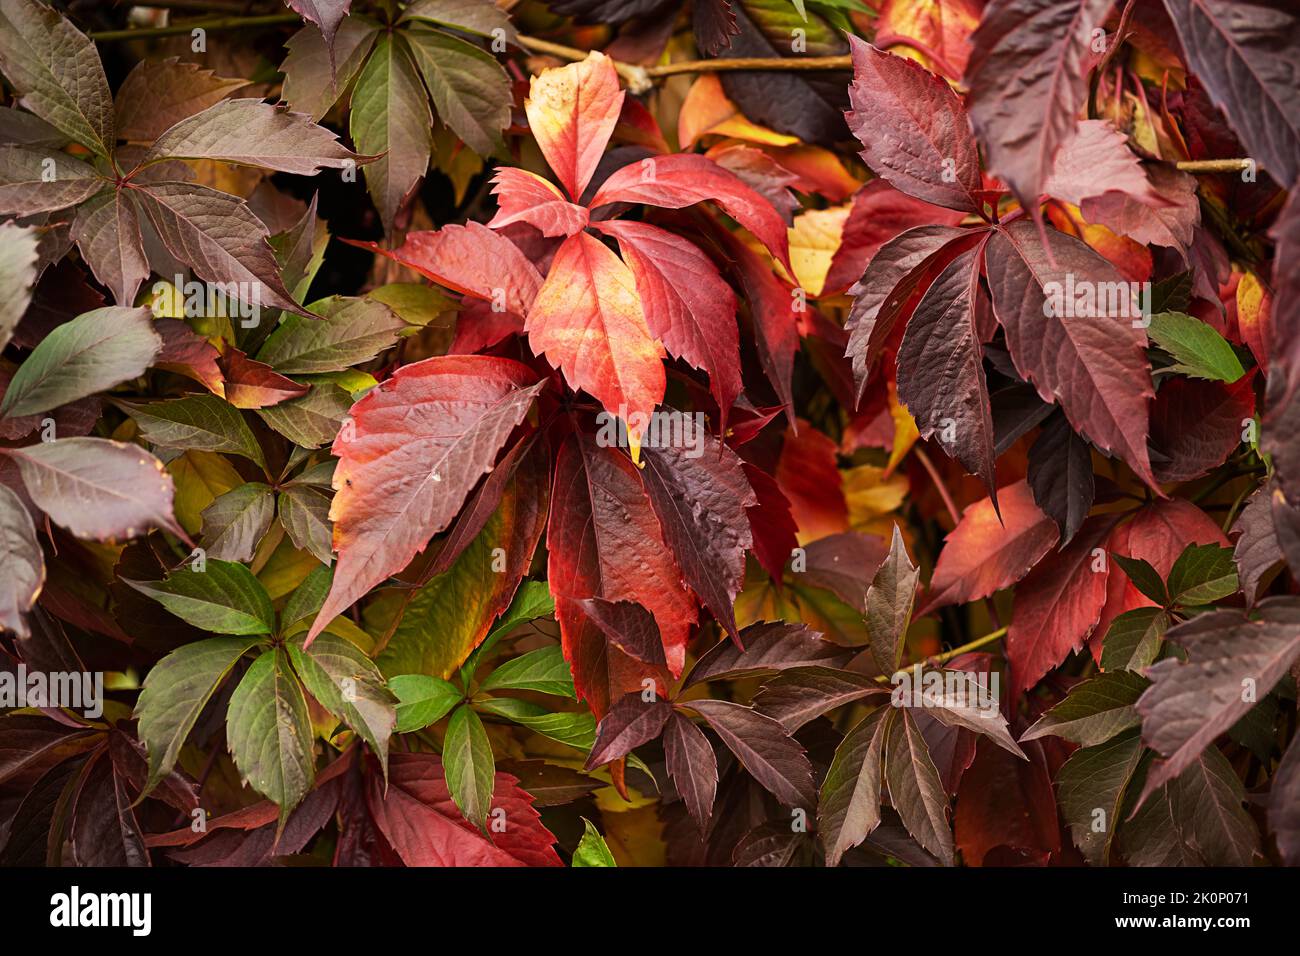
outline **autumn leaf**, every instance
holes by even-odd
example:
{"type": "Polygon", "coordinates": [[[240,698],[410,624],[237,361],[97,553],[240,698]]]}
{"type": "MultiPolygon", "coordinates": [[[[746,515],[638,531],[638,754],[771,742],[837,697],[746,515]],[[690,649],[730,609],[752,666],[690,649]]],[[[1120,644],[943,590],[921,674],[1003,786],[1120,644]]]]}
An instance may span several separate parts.
{"type": "Polygon", "coordinates": [[[971,37],[972,48],[964,79],[970,91],[970,121],[983,147],[989,171],[1007,183],[1025,208],[1038,215],[1038,197],[1052,171],[1058,149],[1074,128],[1075,117],[1086,95],[1085,63],[1094,33],[1111,8],[1111,0],[992,0],[971,37]]]}
{"type": "Polygon", "coordinates": [[[653,412],[663,398],[666,382],[663,364],[663,347],[650,335],[633,274],[615,254],[588,233],[578,233],[568,238],[556,253],[546,279],[527,313],[525,326],[532,349],[562,371],[571,388],[585,390],[598,400],[609,414],[626,421],[629,442],[638,444],[653,412]]]}
{"type": "Polygon", "coordinates": [[[1131,320],[1132,302],[1125,298],[1128,286],[1108,263],[1076,239],[1048,229],[1048,245],[1044,247],[1031,223],[1022,221],[994,232],[986,248],[986,264],[995,313],[1004,330],[1017,371],[1036,386],[1043,401],[1059,403],[1073,427],[1101,450],[1119,455],[1149,486],[1156,487],[1146,447],[1148,398],[1154,393],[1144,352],[1146,337],[1139,322],[1131,320]],[[1095,305],[1084,316],[1057,315],[1069,309],[1063,301],[1048,300],[1048,294],[1082,279],[1095,292],[1095,305]],[[1107,290],[1120,289],[1118,301],[1111,300],[1107,290]]]}
{"type": "Polygon", "coordinates": [[[851,129],[865,148],[861,156],[870,168],[901,191],[922,200],[952,209],[980,213],[983,207],[974,196],[982,187],[978,152],[958,96],[946,82],[910,60],[884,52],[852,36],[850,43],[854,65],[854,82],[849,91],[854,110],[847,117],[851,129]],[[899,143],[912,144],[908,150],[897,149],[899,143]]]}
{"type": "Polygon", "coordinates": [[[467,356],[435,358],[404,367],[357,403],[351,412],[356,434],[341,433],[331,449],[340,460],[333,481],[336,493],[329,517],[335,522],[334,546],[340,557],[330,595],[308,634],[313,639],[332,618],[373,586],[406,566],[436,532],[446,529],[476,481],[491,467],[498,451],[525,414],[542,385],[525,366],[509,360],[467,356]]]}
{"type": "Polygon", "coordinates": [[[547,71],[531,79],[529,95],[525,107],[530,129],[548,163],[574,202],[581,197],[599,162],[617,121],[624,97],[612,62],[603,54],[593,51],[585,60],[547,71]]]}
{"type": "Polygon", "coordinates": [[[986,498],[968,507],[956,527],[947,537],[928,589],[928,600],[917,616],[923,616],[936,609],[950,604],[978,600],[1021,580],[1058,540],[1055,525],[1035,504],[1027,484],[1023,481],[1001,488],[1000,508],[996,512],[990,499],[986,498]]]}

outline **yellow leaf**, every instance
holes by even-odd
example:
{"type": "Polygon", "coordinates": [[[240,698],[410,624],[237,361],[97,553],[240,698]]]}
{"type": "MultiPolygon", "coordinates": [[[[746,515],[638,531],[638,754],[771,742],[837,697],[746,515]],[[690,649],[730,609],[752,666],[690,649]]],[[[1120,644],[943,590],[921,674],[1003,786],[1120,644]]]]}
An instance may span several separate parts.
{"type": "Polygon", "coordinates": [[[896,384],[891,381],[888,385],[888,396],[890,413],[894,422],[895,430],[893,444],[885,472],[890,475],[906,456],[919,437],[919,431],[913,418],[904,406],[898,401],[896,384]]]}
{"type": "Polygon", "coordinates": [[[200,531],[202,523],[201,513],[216,497],[244,484],[244,480],[225,458],[215,453],[190,450],[172,460],[166,467],[175,485],[174,507],[177,519],[186,532],[193,535],[200,531]]]}
{"type": "Polygon", "coordinates": [[[791,259],[797,284],[811,296],[820,295],[836,252],[840,247],[844,226],[848,219],[852,204],[848,203],[823,210],[806,210],[795,217],[793,226],[788,229],[791,259]]]}

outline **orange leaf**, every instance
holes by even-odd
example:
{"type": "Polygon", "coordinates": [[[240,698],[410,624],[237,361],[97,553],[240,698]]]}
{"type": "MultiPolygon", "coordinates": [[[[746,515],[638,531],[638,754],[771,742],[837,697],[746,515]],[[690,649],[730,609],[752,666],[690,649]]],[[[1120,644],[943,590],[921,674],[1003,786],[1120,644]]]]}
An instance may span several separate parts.
{"type": "Polygon", "coordinates": [[[530,129],[549,165],[574,200],[578,200],[595,171],[620,115],[624,98],[612,61],[602,53],[593,51],[585,60],[547,71],[531,79],[529,99],[524,103],[530,129]]]}
{"type": "Polygon", "coordinates": [[[624,419],[628,426],[629,440],[637,444],[651,413],[663,398],[666,384],[663,347],[650,335],[632,273],[619,257],[594,237],[582,231],[565,240],[557,252],[548,275],[527,316],[525,327],[533,350],[561,370],[570,387],[587,391],[608,411],[624,419]]]}

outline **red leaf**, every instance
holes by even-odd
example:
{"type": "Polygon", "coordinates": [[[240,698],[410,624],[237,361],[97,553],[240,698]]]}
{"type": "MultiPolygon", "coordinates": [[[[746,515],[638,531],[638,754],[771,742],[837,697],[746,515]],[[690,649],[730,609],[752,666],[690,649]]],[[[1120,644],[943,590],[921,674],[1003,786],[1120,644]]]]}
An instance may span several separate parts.
{"type": "Polygon", "coordinates": [[[723,429],[730,408],[742,390],[735,295],[711,261],[697,246],[680,236],[646,223],[613,220],[594,224],[598,230],[617,239],[624,258],[633,275],[647,325],[652,335],[661,340],[670,354],[709,374],[711,391],[721,410],[723,429]]]}
{"type": "Polygon", "coordinates": [[[702,716],[753,777],[786,806],[812,811],[816,804],[816,794],[812,781],[812,769],[801,745],[774,720],[740,704],[723,700],[701,699],[683,703],[702,716]]]}
{"type": "Polygon", "coordinates": [[[589,770],[626,756],[635,748],[658,738],[673,711],[671,703],[657,695],[647,703],[638,691],[621,697],[601,719],[597,729],[596,739],[585,767],[589,770]]]}
{"type": "Polygon", "coordinates": [[[712,745],[704,734],[693,722],[674,711],[670,715],[663,739],[667,769],[690,814],[702,832],[707,831],[716,795],[718,779],[717,762],[712,745]]]}
{"type": "Polygon", "coordinates": [[[1037,216],[1039,195],[1052,169],[1058,147],[1070,134],[1087,92],[1085,66],[1093,33],[1113,6],[1113,0],[993,0],[985,11],[979,27],[971,37],[972,48],[964,83],[970,89],[969,106],[971,122],[984,150],[988,170],[1008,184],[1022,204],[1037,216]]]}
{"type": "Polygon", "coordinates": [[[340,556],[330,592],[310,631],[309,640],[344,609],[390,575],[403,569],[434,535],[448,526],[479,478],[493,466],[496,455],[544,385],[527,366],[510,360],[476,356],[445,356],[407,365],[365,395],[351,410],[352,430],[345,426],[331,448],[339,460],[332,480],[336,493],[329,515],[335,523],[334,547],[340,556]]]}
{"type": "Polygon", "coordinates": [[[1060,831],[1050,773],[1039,742],[1028,742],[1025,747],[1029,760],[1022,760],[982,739],[978,742],[975,761],[961,778],[954,820],[956,840],[966,866],[981,866],[994,850],[1001,848],[1017,851],[1019,859],[1041,865],[1060,849],[1060,831]]]}
{"type": "Polygon", "coordinates": [[[1117,191],[1133,201],[1152,207],[1163,205],[1163,200],[1152,188],[1137,156],[1129,149],[1126,136],[1106,120],[1084,120],[1079,122],[1057,154],[1052,173],[1042,188],[1046,194],[1081,207],[1085,200],[1101,196],[1109,191],[1117,191]]]}
{"type": "Polygon", "coordinates": [[[626,421],[630,441],[638,443],[651,414],[662,399],[666,385],[662,346],[650,335],[632,273],[615,254],[594,237],[582,231],[565,240],[556,254],[546,280],[527,314],[525,325],[532,349],[562,371],[570,387],[587,391],[610,413],[626,421]]]}
{"type": "Polygon", "coordinates": [[[764,373],[782,404],[789,421],[793,423],[795,419],[791,386],[794,358],[800,346],[799,329],[801,315],[809,307],[790,284],[778,278],[760,256],[729,232],[721,229],[714,231],[731,260],[749,307],[753,323],[755,343],[764,373]]]}
{"type": "Polygon", "coordinates": [[[1105,452],[1117,454],[1158,493],[1147,452],[1147,400],[1154,394],[1145,351],[1147,337],[1141,327],[1134,327],[1135,308],[1128,296],[1130,286],[1113,267],[1079,240],[1051,229],[1046,230],[1051,256],[1031,223],[1022,220],[996,232],[987,243],[985,261],[996,317],[1004,328],[1014,365],[1024,379],[1034,384],[1044,401],[1060,404],[1074,428],[1105,452]],[[1093,305],[1075,311],[1070,289],[1092,293],[1093,305]]]}
{"type": "Polygon", "coordinates": [[[227,349],[222,358],[225,379],[224,396],[228,402],[238,408],[253,409],[270,407],[303,395],[309,390],[309,385],[297,383],[277,373],[267,364],[250,359],[238,349],[232,347],[227,349]]]}
{"type": "Polygon", "coordinates": [[[442,761],[437,755],[419,753],[395,753],[390,756],[388,786],[385,791],[382,775],[370,774],[366,801],[379,829],[407,866],[562,866],[553,848],[555,837],[543,826],[530,795],[518,787],[516,778],[506,773],[495,773],[491,808],[503,810],[509,825],[489,838],[463,819],[447,788],[442,761]]]}
{"type": "Polygon", "coordinates": [[[956,528],[947,536],[930,583],[928,603],[917,614],[918,618],[942,606],[979,600],[1015,583],[1026,575],[1057,541],[1058,533],[1054,522],[1038,508],[1025,481],[1002,487],[999,500],[1001,523],[990,499],[985,498],[967,508],[956,528]]]}
{"type": "Polygon", "coordinates": [[[483,225],[472,221],[463,226],[450,225],[435,231],[409,232],[403,245],[396,250],[383,249],[378,243],[344,239],[348,244],[369,250],[411,268],[442,286],[493,303],[495,307],[521,316],[526,314],[542,284],[542,278],[536,268],[513,242],[483,225]]]}
{"type": "Polygon", "coordinates": [[[939,433],[943,450],[980,478],[997,508],[994,457],[994,439],[990,405],[982,363],[982,336],[976,321],[981,291],[979,280],[981,248],[966,251],[953,259],[923,295],[908,324],[898,354],[898,396],[914,418],[921,438],[928,439],[939,433]]]}
{"type": "Polygon", "coordinates": [[[686,581],[732,638],[739,641],[733,602],[743,583],[746,551],[753,545],[746,509],[758,504],[736,453],[710,436],[701,434],[699,447],[685,448],[676,443],[661,447],[646,447],[642,480],[667,542],[686,581]]]}
{"type": "Polygon", "coordinates": [[[674,154],[650,157],[622,167],[607,179],[590,203],[592,209],[615,202],[641,203],[664,208],[679,208],[711,200],[755,236],[791,272],[786,225],[771,203],[735,175],[704,156],[693,154],[674,154]]]}
{"type": "Polygon", "coordinates": [[[805,421],[803,429],[796,434],[792,428],[787,430],[775,474],[776,481],[788,501],[799,532],[800,541],[809,541],[847,529],[848,512],[837,464],[837,446],[827,436],[812,428],[805,421]]]}
{"type": "Polygon", "coordinates": [[[529,97],[525,104],[530,130],[550,166],[575,202],[581,196],[599,163],[619,117],[624,98],[612,61],[602,53],[593,51],[582,61],[546,71],[531,79],[529,97]]]}
{"type": "MultiPolygon", "coordinates": [[[[662,667],[666,665],[662,639],[652,614],[641,605],[631,601],[607,601],[601,598],[589,598],[578,602],[586,614],[604,632],[610,643],[629,656],[646,664],[662,667]]],[[[625,755],[621,753],[600,762],[604,763],[625,755]]]]}
{"type": "Polygon", "coordinates": [[[909,229],[926,224],[956,226],[965,214],[918,200],[892,187],[885,180],[877,179],[869,182],[857,192],[840,237],[840,245],[833,257],[822,286],[821,296],[841,293],[862,278],[868,264],[884,244],[909,229]]]}
{"type": "Polygon", "coordinates": [[[197,381],[214,394],[220,396],[224,395],[222,372],[218,364],[220,354],[215,347],[181,320],[170,318],[160,318],[155,321],[154,327],[164,344],[154,361],[155,366],[184,375],[197,381]]]}
{"type": "Polygon", "coordinates": [[[773,478],[751,463],[744,462],[745,475],[756,496],[757,504],[746,509],[753,540],[752,548],[754,556],[775,581],[780,581],[785,564],[789,561],[794,548],[798,546],[798,528],[791,513],[790,505],[780,487],[773,478]]]}
{"type": "Polygon", "coordinates": [[[1098,570],[1093,550],[1101,547],[1115,525],[1114,518],[1098,516],[1089,520],[1066,548],[1050,555],[1035,567],[1017,589],[1006,648],[1011,665],[1013,695],[1029,689],[1046,673],[1063,662],[1069,654],[1082,648],[1096,627],[1106,601],[1109,563],[1102,561],[1098,570]]]}
{"type": "Polygon", "coordinates": [[[885,243],[873,258],[861,280],[849,292],[855,299],[845,326],[851,332],[845,353],[852,360],[859,401],[865,389],[870,371],[882,353],[897,323],[909,317],[927,288],[954,257],[980,239],[981,233],[942,225],[928,225],[915,227],[885,243]]]}
{"type": "Polygon", "coordinates": [[[1220,465],[1242,441],[1243,423],[1253,419],[1255,409],[1254,374],[1248,374],[1232,384],[1173,376],[1161,385],[1151,409],[1151,449],[1159,456],[1154,463],[1155,477],[1162,482],[1182,482],[1201,477],[1220,465]]]}
{"type": "Polygon", "coordinates": [[[1300,177],[1300,107],[1294,95],[1295,73],[1295,47],[1300,31],[1300,17],[1290,0],[1165,0],[1189,66],[1246,144],[1249,156],[1258,157],[1260,164],[1282,183],[1292,184],[1300,177]]]}
{"type": "Polygon", "coordinates": [[[882,51],[856,37],[849,36],[855,76],[848,92],[853,109],[846,114],[847,124],[864,147],[861,156],[871,170],[908,195],[944,207],[978,214],[983,206],[975,197],[982,186],[978,152],[960,100],[948,83],[911,60],[882,51]]]}
{"type": "Polygon", "coordinates": [[[546,237],[570,236],[587,226],[589,216],[587,208],[568,202],[557,188],[536,174],[512,167],[498,167],[493,178],[493,191],[500,207],[488,227],[499,229],[514,222],[525,222],[535,227],[546,237]]]}
{"type": "Polygon", "coordinates": [[[579,601],[597,596],[608,601],[634,601],[652,612],[663,640],[665,657],[673,674],[679,673],[685,661],[685,643],[697,613],[691,595],[681,583],[681,574],[662,542],[661,529],[643,489],[639,473],[626,456],[614,448],[600,447],[591,436],[578,436],[565,443],[558,455],[547,537],[549,585],[554,596],[565,657],[570,663],[579,696],[585,699],[598,718],[624,693],[641,690],[643,678],[664,681],[665,671],[650,667],[611,647],[600,627],[585,613],[579,601]]]}

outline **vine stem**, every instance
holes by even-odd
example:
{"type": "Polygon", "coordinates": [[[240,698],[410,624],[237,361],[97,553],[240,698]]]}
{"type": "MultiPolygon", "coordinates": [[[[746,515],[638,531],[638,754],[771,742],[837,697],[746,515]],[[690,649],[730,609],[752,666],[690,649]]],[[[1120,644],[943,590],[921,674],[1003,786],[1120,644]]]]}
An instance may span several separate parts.
{"type": "Polygon", "coordinates": [[[91,32],[86,35],[92,40],[105,42],[184,35],[201,28],[206,31],[221,31],[251,27],[283,25],[302,22],[296,13],[283,13],[244,17],[234,16],[211,19],[196,19],[166,26],[91,32]]]}
{"type": "MultiPolygon", "coordinates": [[[[918,665],[923,667],[943,664],[966,653],[976,650],[1004,637],[1009,630],[1005,625],[991,632],[960,646],[938,654],[932,655],[899,670],[893,673],[902,673],[918,665]]],[[[893,674],[887,675],[881,674],[874,679],[879,683],[891,683],[893,674]]]]}
{"type": "Polygon", "coordinates": [[[953,649],[926,658],[924,664],[940,664],[945,663],[963,654],[976,650],[1005,636],[1008,631],[1008,627],[1002,626],[991,632],[953,649]]]}

